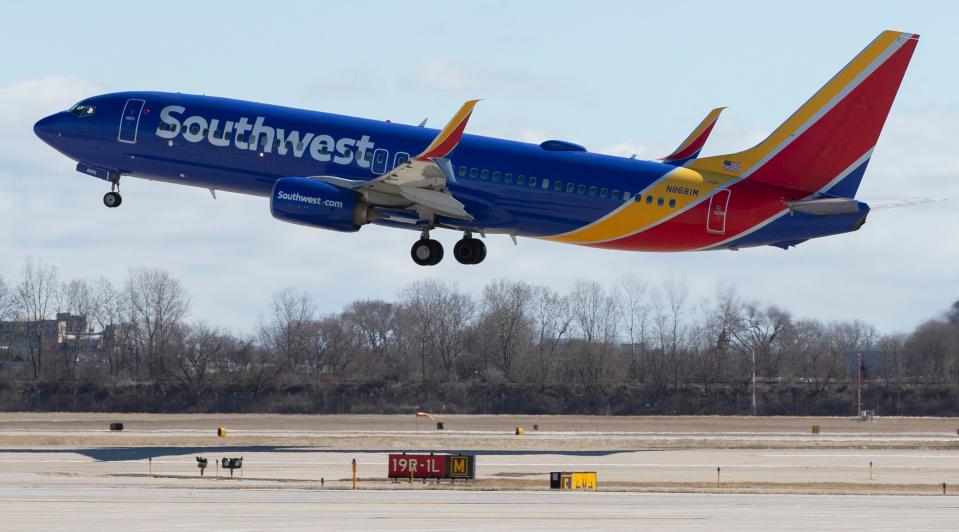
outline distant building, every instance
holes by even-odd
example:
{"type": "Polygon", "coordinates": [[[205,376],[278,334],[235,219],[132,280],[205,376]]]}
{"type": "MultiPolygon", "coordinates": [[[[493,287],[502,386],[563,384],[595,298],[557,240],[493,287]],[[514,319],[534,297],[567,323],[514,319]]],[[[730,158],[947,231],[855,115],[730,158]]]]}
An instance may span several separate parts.
{"type": "Polygon", "coordinates": [[[0,321],[0,370],[18,372],[25,369],[30,352],[38,347],[38,340],[46,349],[69,350],[77,360],[96,361],[102,358],[104,334],[87,327],[87,317],[64,313],[58,313],[55,319],[37,322],[29,321],[0,321]]]}

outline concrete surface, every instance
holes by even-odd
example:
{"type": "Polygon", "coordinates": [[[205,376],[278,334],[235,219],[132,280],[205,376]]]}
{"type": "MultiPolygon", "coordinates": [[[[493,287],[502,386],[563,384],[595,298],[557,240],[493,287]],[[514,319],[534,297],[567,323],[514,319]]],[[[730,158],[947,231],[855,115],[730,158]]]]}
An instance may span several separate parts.
{"type": "Polygon", "coordinates": [[[940,530],[952,528],[959,513],[959,499],[950,497],[655,494],[530,492],[384,491],[218,490],[176,490],[91,488],[79,492],[62,488],[13,489],[0,487],[0,511],[3,528],[15,530],[174,530],[337,530],[350,529],[431,530],[500,529],[546,530],[631,530],[640,529],[677,530],[940,530]]]}

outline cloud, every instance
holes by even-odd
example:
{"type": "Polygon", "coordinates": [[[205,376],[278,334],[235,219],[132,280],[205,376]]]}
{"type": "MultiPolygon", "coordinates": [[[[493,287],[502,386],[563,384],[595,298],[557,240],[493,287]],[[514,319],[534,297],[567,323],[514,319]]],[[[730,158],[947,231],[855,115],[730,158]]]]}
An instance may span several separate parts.
{"type": "Polygon", "coordinates": [[[0,158],[4,163],[5,168],[21,173],[42,169],[49,170],[60,170],[67,164],[64,158],[50,158],[48,147],[32,134],[33,124],[40,118],[65,109],[82,98],[103,92],[101,88],[83,79],[57,76],[51,76],[40,79],[20,82],[0,88],[0,105],[4,112],[0,114],[0,130],[3,134],[3,141],[0,145],[0,158]]]}

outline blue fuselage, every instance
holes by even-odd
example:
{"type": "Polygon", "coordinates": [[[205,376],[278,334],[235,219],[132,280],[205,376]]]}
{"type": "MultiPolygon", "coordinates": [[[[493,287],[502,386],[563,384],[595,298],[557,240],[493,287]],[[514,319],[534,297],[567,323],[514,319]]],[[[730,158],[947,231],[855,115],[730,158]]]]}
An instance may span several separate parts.
{"type": "MultiPolygon", "coordinates": [[[[434,129],[215,97],[155,92],[128,92],[95,96],[81,102],[94,110],[89,114],[61,112],[38,122],[35,130],[41,138],[72,159],[106,174],[97,177],[124,175],[193,186],[269,197],[277,179],[293,176],[335,176],[355,180],[371,180],[424,149],[439,132],[434,129]]],[[[466,134],[449,156],[457,179],[446,183],[453,197],[460,201],[475,220],[440,219],[443,226],[489,233],[506,233],[518,236],[545,237],[571,232],[601,219],[677,168],[666,164],[591,153],[564,142],[539,145],[466,134]]],[[[807,239],[825,231],[821,224],[810,224],[802,217],[789,217],[766,228],[759,238],[744,237],[721,247],[739,247],[807,239]]],[[[826,233],[848,232],[856,219],[834,216],[826,233]]],[[[670,200],[691,193],[688,186],[670,187],[659,208],[669,208],[670,200]]],[[[373,223],[413,228],[387,219],[373,223]]]]}

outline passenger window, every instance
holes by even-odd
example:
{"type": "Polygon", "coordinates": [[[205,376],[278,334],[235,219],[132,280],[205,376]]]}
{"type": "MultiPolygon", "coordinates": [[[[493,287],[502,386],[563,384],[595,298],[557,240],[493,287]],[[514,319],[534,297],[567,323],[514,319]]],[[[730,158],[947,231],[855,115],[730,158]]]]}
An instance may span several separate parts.
{"type": "Polygon", "coordinates": [[[475,168],[471,168],[470,171],[470,177],[472,178],[476,178],[478,173],[478,170],[475,168]]]}
{"type": "Polygon", "coordinates": [[[303,143],[302,142],[298,142],[296,147],[297,151],[301,151],[305,149],[305,147],[303,143]]]}
{"type": "Polygon", "coordinates": [[[485,180],[489,178],[489,171],[485,169],[484,168],[481,172],[481,179],[485,180]]]}
{"type": "Polygon", "coordinates": [[[501,173],[498,171],[494,171],[492,175],[492,181],[497,182],[501,181],[500,180],[501,173]]]}
{"type": "Polygon", "coordinates": [[[676,204],[676,200],[674,199],[670,199],[669,202],[669,207],[671,208],[675,208],[676,204]]]}
{"type": "Polygon", "coordinates": [[[631,197],[631,195],[629,191],[623,191],[623,201],[628,201],[631,197]]]}
{"type": "Polygon", "coordinates": [[[608,189],[604,187],[600,189],[600,197],[604,199],[607,198],[608,194],[608,189]]]}
{"type": "Polygon", "coordinates": [[[651,195],[647,195],[649,196],[646,196],[646,203],[648,204],[652,204],[653,198],[651,195]]]}
{"type": "Polygon", "coordinates": [[[595,186],[590,186],[588,190],[590,198],[591,197],[595,197],[597,193],[597,187],[595,186]]]}
{"type": "Polygon", "coordinates": [[[550,182],[548,178],[544,178],[542,181],[542,185],[541,185],[543,189],[549,189],[549,182],[550,182]]]}
{"type": "Polygon", "coordinates": [[[663,197],[659,197],[657,200],[657,206],[663,206],[664,202],[664,198],[663,197]]]}
{"type": "Polygon", "coordinates": [[[563,182],[560,180],[556,180],[554,183],[554,190],[558,192],[561,192],[563,187],[563,182]]]}
{"type": "Polygon", "coordinates": [[[506,173],[504,177],[504,181],[507,185],[508,184],[512,183],[513,178],[513,174],[509,173],[506,173]]]}
{"type": "Polygon", "coordinates": [[[526,176],[522,174],[519,174],[517,178],[517,184],[523,186],[521,185],[525,185],[526,180],[526,176]]]}
{"type": "Polygon", "coordinates": [[[586,187],[584,184],[580,184],[577,188],[577,193],[580,195],[584,195],[586,191],[586,187]]]}
{"type": "Polygon", "coordinates": [[[566,187],[566,191],[567,193],[571,193],[574,191],[575,185],[575,184],[571,182],[569,183],[568,183],[566,187]]]}
{"type": "Polygon", "coordinates": [[[533,176],[532,175],[529,179],[529,186],[531,187],[535,187],[537,184],[537,177],[533,176]]]}
{"type": "Polygon", "coordinates": [[[467,173],[467,168],[464,166],[460,166],[458,175],[461,177],[465,177],[467,173]]]}
{"type": "Polygon", "coordinates": [[[620,192],[618,189],[613,189],[611,195],[611,199],[615,200],[619,200],[619,196],[620,192]]]}

